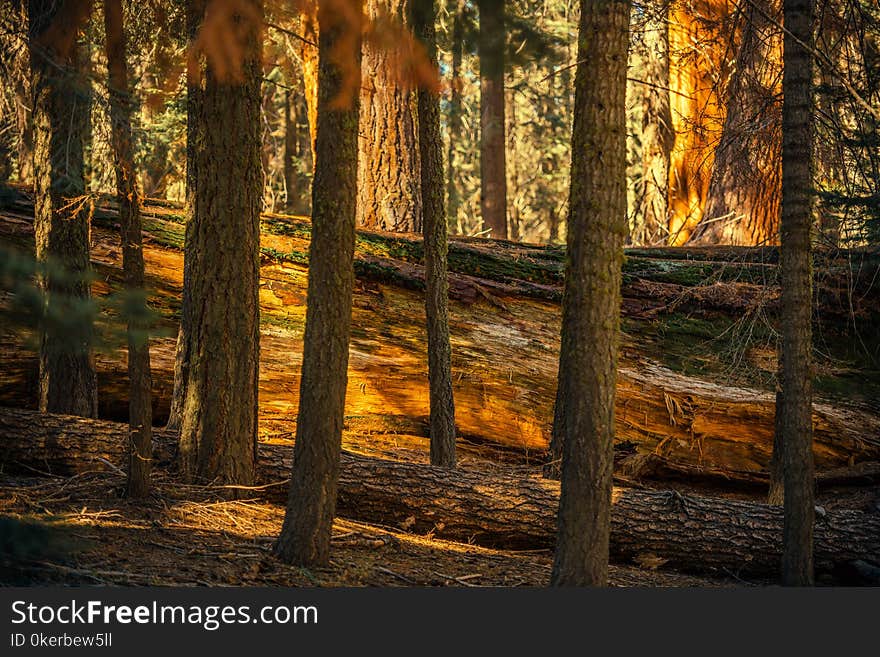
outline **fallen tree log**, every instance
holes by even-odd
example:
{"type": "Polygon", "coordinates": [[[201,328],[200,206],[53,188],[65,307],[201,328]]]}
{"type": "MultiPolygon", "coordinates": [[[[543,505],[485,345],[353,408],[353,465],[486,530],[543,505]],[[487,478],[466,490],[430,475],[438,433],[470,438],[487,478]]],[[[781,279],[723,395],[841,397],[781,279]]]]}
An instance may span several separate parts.
{"type": "MultiPolygon", "coordinates": [[[[772,448],[774,396],[768,385],[777,366],[770,325],[777,298],[775,249],[638,249],[629,252],[623,289],[623,328],[617,398],[616,446],[661,459],[664,473],[750,483],[765,482],[772,448]]],[[[458,434],[474,442],[495,445],[532,460],[543,458],[548,445],[558,361],[559,309],[563,255],[560,249],[473,238],[454,238],[450,245],[452,364],[458,434]]],[[[364,433],[393,433],[398,419],[405,418],[417,436],[426,436],[429,410],[420,240],[416,236],[359,231],[355,254],[358,279],[354,297],[346,415],[371,425],[364,433]]],[[[822,277],[817,277],[817,334],[832,360],[819,364],[814,420],[816,470],[820,473],[880,459],[880,382],[880,367],[870,361],[880,353],[880,286],[873,285],[880,257],[870,253],[845,253],[836,258],[821,256],[822,277]],[[848,353],[861,345],[869,355],[848,353]],[[852,326],[859,339],[842,334],[852,326]]],[[[311,224],[302,218],[264,214],[262,229],[260,428],[264,435],[289,431],[297,404],[311,224]]],[[[182,276],[182,212],[172,205],[148,203],[144,209],[146,266],[151,305],[159,312],[161,334],[151,341],[154,416],[160,423],[169,410],[182,276]]],[[[11,313],[0,313],[0,405],[34,407],[38,367],[33,339],[11,313]]],[[[92,233],[93,294],[98,300],[122,289],[121,257],[113,207],[98,207],[92,233]]],[[[100,417],[127,420],[128,390],[124,343],[106,339],[97,355],[100,417]]],[[[32,208],[26,200],[0,213],[0,246],[32,250],[32,208]]],[[[106,312],[98,331],[113,320],[113,312],[106,312]]]]}
{"type": "MultiPolygon", "coordinates": [[[[463,469],[450,471],[426,465],[391,461],[344,452],[341,463],[338,514],[355,519],[400,527],[445,538],[507,548],[549,548],[554,543],[559,484],[545,479],[463,469]]],[[[611,549],[614,560],[658,564],[691,571],[713,571],[741,575],[775,576],[781,552],[782,509],[762,504],[632,488],[614,488],[611,549]]],[[[128,427],[118,423],[0,408],[0,463],[7,472],[19,469],[64,475],[123,463],[122,447],[128,427]]],[[[815,558],[818,571],[832,571],[852,562],[880,565],[880,512],[836,509],[816,513],[815,558]]],[[[262,480],[270,484],[260,492],[279,500],[284,500],[292,450],[289,445],[259,444],[259,462],[262,480]]],[[[158,433],[159,458],[167,458],[170,437],[158,433]]]]}

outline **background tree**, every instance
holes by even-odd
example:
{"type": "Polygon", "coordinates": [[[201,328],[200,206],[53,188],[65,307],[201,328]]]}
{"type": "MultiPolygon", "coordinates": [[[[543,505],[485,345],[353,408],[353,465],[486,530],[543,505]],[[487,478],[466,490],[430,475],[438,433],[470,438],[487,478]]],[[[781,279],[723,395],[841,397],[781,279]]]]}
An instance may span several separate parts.
{"type": "Polygon", "coordinates": [[[189,265],[190,306],[189,363],[184,399],[180,441],[181,466],[186,479],[231,484],[249,484],[253,482],[257,433],[257,395],[259,358],[259,226],[262,197],[262,179],[260,159],[260,91],[262,76],[261,43],[262,3],[258,0],[233,5],[217,2],[208,3],[196,45],[214,55],[206,57],[204,84],[195,120],[195,175],[186,247],[197,255],[189,265]],[[235,37],[240,52],[226,59],[210,50],[216,39],[227,39],[235,37]]]}
{"type": "MultiPolygon", "coordinates": [[[[430,455],[432,465],[455,467],[455,417],[451,370],[451,352],[448,315],[447,240],[448,233],[444,199],[444,180],[440,126],[439,97],[423,83],[418,91],[418,139],[420,155],[421,194],[424,217],[424,238],[428,356],[428,371],[430,391],[430,455]]],[[[436,12],[435,0],[412,0],[412,28],[425,48],[432,64],[437,61],[435,28],[436,12]]]]}
{"type": "Polygon", "coordinates": [[[484,228],[491,229],[491,238],[508,239],[507,216],[507,198],[504,77],[505,69],[505,0],[478,0],[479,14],[479,30],[478,47],[480,63],[480,165],[481,187],[481,214],[484,228]]]}
{"type": "Polygon", "coordinates": [[[129,425],[130,437],[128,467],[127,494],[133,497],[143,497],[149,490],[150,464],[152,457],[152,410],[150,356],[145,320],[147,316],[144,287],[144,264],[140,210],[140,199],[133,157],[133,145],[131,123],[131,100],[129,92],[126,53],[127,49],[124,25],[122,0],[104,0],[104,19],[108,76],[108,88],[119,216],[126,293],[129,390],[129,425]]]}
{"type": "Polygon", "coordinates": [[[783,456],[784,496],[784,512],[782,584],[792,586],[808,586],[813,584],[814,477],[812,442],[812,272],[811,241],[813,182],[812,174],[813,66],[813,0],[783,0],[785,33],[783,39],[782,188],[780,251],[781,285],[782,290],[780,363],[781,391],[776,412],[781,418],[777,423],[783,456]]]}
{"type": "Polygon", "coordinates": [[[422,203],[419,191],[419,155],[415,92],[411,81],[405,79],[408,44],[401,37],[401,27],[409,27],[411,0],[365,0],[365,13],[371,24],[369,30],[370,38],[363,41],[362,82],[360,105],[360,150],[358,160],[358,194],[357,209],[359,225],[394,231],[418,232],[422,230],[422,203]]]}
{"type": "Polygon", "coordinates": [[[97,413],[97,386],[91,351],[92,333],[92,307],[90,303],[89,264],[90,203],[85,194],[83,171],[83,135],[86,127],[89,90],[82,77],[78,65],[76,41],[87,18],[90,3],[86,0],[31,0],[28,9],[34,139],[35,240],[37,261],[47,266],[41,282],[47,301],[39,352],[39,407],[41,411],[95,417],[97,413]]]}
{"type": "Polygon", "coordinates": [[[619,324],[622,248],[626,230],[626,110],[625,106],[630,9],[629,0],[581,0],[574,117],[572,136],[572,161],[567,244],[567,257],[560,354],[559,385],[562,392],[563,436],[563,457],[557,539],[551,585],[606,585],[608,569],[617,350],[619,324]]]}
{"type": "Polygon", "coordinates": [[[357,195],[358,97],[346,88],[347,76],[360,82],[360,23],[362,8],[360,0],[342,3],[331,0],[318,0],[319,45],[319,99],[315,169],[312,193],[312,235],[310,247],[306,321],[298,413],[291,482],[285,518],[274,552],[284,561],[305,566],[322,565],[328,563],[332,523],[335,511],[347,375],[354,273],[355,209],[357,195]],[[347,107],[339,105],[349,99],[347,107]]]}

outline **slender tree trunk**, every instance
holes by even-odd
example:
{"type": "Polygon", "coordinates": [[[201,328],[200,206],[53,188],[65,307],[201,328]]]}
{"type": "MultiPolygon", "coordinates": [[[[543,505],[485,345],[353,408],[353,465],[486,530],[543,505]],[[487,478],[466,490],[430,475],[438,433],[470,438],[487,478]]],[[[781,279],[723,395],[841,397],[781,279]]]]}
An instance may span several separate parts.
{"type": "Polygon", "coordinates": [[[132,497],[144,497],[149,491],[150,465],[152,457],[152,410],[150,356],[147,332],[144,284],[144,264],[140,210],[140,200],[133,158],[133,148],[131,124],[131,100],[128,88],[128,82],[122,0],[104,0],[106,46],[112,145],[113,149],[126,291],[129,297],[127,306],[129,396],[129,429],[127,494],[132,497]]]}
{"type": "Polygon", "coordinates": [[[720,141],[715,153],[714,166],[702,218],[689,239],[689,243],[700,244],[761,245],[776,242],[779,230],[781,122],[779,96],[781,85],[781,31],[773,16],[780,16],[780,0],[760,0],[758,5],[747,4],[744,10],[741,44],[738,51],[736,67],[729,85],[727,110],[720,141]]]}
{"type": "Polygon", "coordinates": [[[300,48],[299,52],[303,70],[304,95],[306,100],[312,162],[316,161],[316,140],[318,108],[318,84],[319,66],[318,45],[319,37],[318,14],[318,0],[301,0],[300,7],[300,28],[303,39],[299,41],[300,48]]]}
{"type": "MultiPolygon", "coordinates": [[[[16,152],[17,178],[20,183],[33,183],[33,149],[34,145],[33,100],[30,79],[30,61],[29,50],[25,42],[13,34],[3,36],[5,61],[3,65],[7,73],[7,83],[12,91],[15,104],[13,114],[8,120],[14,124],[18,139],[16,152]]],[[[24,0],[11,0],[4,5],[10,24],[17,25],[24,33],[29,31],[28,2],[24,0]]]]}
{"type": "MultiPolygon", "coordinates": [[[[418,134],[421,169],[421,193],[424,216],[424,237],[429,388],[430,392],[430,456],[432,465],[455,467],[455,416],[451,369],[451,351],[448,315],[447,222],[444,204],[444,182],[440,125],[439,97],[431,90],[423,86],[418,92],[418,134]]],[[[436,65],[437,57],[435,25],[436,15],[436,0],[412,0],[412,22],[414,32],[424,45],[432,64],[436,65]]]]}
{"type": "Polygon", "coordinates": [[[812,142],[813,98],[812,86],[813,0],[784,0],[784,44],[781,237],[780,256],[782,297],[781,366],[781,403],[777,410],[782,419],[777,425],[781,433],[784,477],[784,510],[782,584],[790,586],[808,586],[813,584],[814,472],[812,448],[812,272],[810,235],[812,220],[812,142]]]}
{"type": "MultiPolygon", "coordinates": [[[[203,66],[198,57],[194,56],[187,59],[186,140],[185,195],[186,218],[183,286],[180,321],[176,345],[173,389],[166,429],[172,431],[180,431],[183,419],[183,412],[190,366],[192,313],[193,305],[191,292],[193,267],[200,254],[196,249],[192,229],[196,226],[193,219],[195,212],[195,192],[197,184],[197,149],[199,126],[198,118],[201,112],[204,80],[203,66]]],[[[197,35],[204,14],[205,0],[188,0],[186,7],[186,34],[191,46],[197,35]]]]}
{"type": "Polygon", "coordinates": [[[449,139],[447,155],[447,211],[451,225],[458,225],[458,215],[461,202],[458,186],[459,182],[456,172],[456,150],[462,137],[462,88],[461,70],[463,54],[464,28],[463,14],[464,8],[464,0],[447,0],[447,10],[453,17],[451,54],[450,101],[448,117],[448,135],[449,139]]]}
{"type": "Polygon", "coordinates": [[[480,63],[481,92],[480,97],[481,118],[480,127],[481,212],[484,229],[491,229],[491,238],[507,239],[507,184],[506,179],[504,74],[505,70],[505,0],[479,0],[479,25],[478,48],[480,63]]]}
{"type": "Polygon", "coordinates": [[[401,26],[409,26],[411,0],[366,0],[366,16],[375,23],[372,32],[375,37],[363,43],[362,81],[360,105],[360,149],[358,161],[358,190],[357,209],[358,225],[392,231],[418,232],[422,230],[422,205],[419,190],[419,150],[417,142],[418,128],[416,121],[416,93],[411,88],[411,82],[403,79],[406,53],[395,35],[401,26]]]}
{"type": "Polygon", "coordinates": [[[300,196],[299,177],[296,167],[296,158],[299,140],[296,107],[292,107],[290,90],[286,90],[284,94],[284,120],[285,134],[283,160],[283,168],[286,194],[285,203],[285,212],[292,213],[301,211],[302,204],[300,196]]]}
{"type": "MultiPolygon", "coordinates": [[[[352,61],[345,63],[355,67],[356,79],[360,79],[360,25],[336,12],[334,0],[318,0],[319,40],[319,104],[315,170],[312,195],[312,238],[310,247],[306,321],[301,375],[300,396],[291,483],[285,518],[275,551],[282,561],[306,566],[325,565],[329,559],[330,537],[336,502],[348,361],[354,272],[353,264],[356,217],[358,137],[358,102],[356,94],[351,107],[341,108],[334,105],[342,92],[346,74],[332,55],[341,39],[353,40],[356,46],[352,61]]],[[[359,20],[361,6],[357,1],[354,7],[359,20]]]]}
{"type": "Polygon", "coordinates": [[[204,87],[195,119],[195,185],[191,193],[193,210],[187,237],[187,250],[197,255],[189,266],[189,366],[185,390],[180,442],[181,468],[186,480],[248,485],[253,482],[257,433],[257,394],[259,351],[259,221],[262,199],[262,180],[260,160],[261,60],[260,25],[262,6],[261,0],[248,0],[248,12],[234,17],[242,43],[242,79],[221,78],[208,57],[206,62],[204,87]]]}
{"type": "Polygon", "coordinates": [[[92,334],[92,314],[90,308],[89,257],[90,205],[85,195],[83,171],[83,135],[88,117],[87,88],[78,70],[76,40],[87,15],[89,4],[86,0],[55,2],[48,0],[31,0],[29,6],[29,33],[35,138],[34,151],[35,235],[37,261],[47,266],[40,285],[46,294],[45,318],[40,341],[39,406],[41,411],[95,417],[97,413],[97,386],[91,350],[92,334]]]}
{"type": "Polygon", "coordinates": [[[572,160],[567,247],[568,257],[562,315],[559,384],[562,393],[563,455],[557,543],[551,585],[607,585],[613,456],[614,409],[623,239],[626,234],[626,114],[625,105],[630,7],[629,0],[581,0],[576,94],[572,140],[572,160]]]}

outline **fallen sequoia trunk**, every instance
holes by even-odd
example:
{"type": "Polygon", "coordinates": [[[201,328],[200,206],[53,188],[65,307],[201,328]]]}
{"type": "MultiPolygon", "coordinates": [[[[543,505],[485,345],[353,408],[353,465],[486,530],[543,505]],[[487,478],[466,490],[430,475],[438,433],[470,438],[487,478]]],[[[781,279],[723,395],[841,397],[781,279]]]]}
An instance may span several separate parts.
{"type": "MultiPolygon", "coordinates": [[[[558,483],[537,478],[461,469],[452,472],[426,465],[389,461],[343,452],[337,512],[355,519],[397,526],[445,538],[507,548],[545,548],[553,545],[559,489],[558,483]]],[[[782,509],[755,503],[629,488],[614,488],[611,551],[615,560],[657,563],[691,571],[721,571],[734,574],[776,575],[781,551],[782,509]]],[[[0,408],[0,464],[8,472],[19,470],[67,474],[93,470],[104,462],[123,463],[122,445],[127,427],[118,423],[0,408]]],[[[880,513],[838,509],[818,513],[815,536],[815,562],[819,571],[834,571],[855,562],[880,565],[880,513]]],[[[284,499],[290,468],[291,446],[259,444],[261,479],[271,484],[261,490],[275,499],[284,499]]],[[[171,438],[160,433],[158,445],[167,458],[171,438]]]]}
{"type": "MultiPolygon", "coordinates": [[[[778,298],[775,249],[630,249],[624,268],[623,321],[616,413],[616,444],[621,454],[637,451],[625,470],[631,478],[662,473],[753,483],[765,483],[772,448],[774,396],[767,386],[777,368],[771,322],[778,298]]],[[[473,238],[452,238],[450,245],[452,363],[458,434],[472,442],[502,447],[510,453],[540,460],[546,452],[555,396],[563,254],[560,249],[473,238]]],[[[357,421],[367,433],[394,433],[403,419],[409,434],[427,436],[428,397],[421,242],[418,236],[358,231],[355,260],[358,281],[354,296],[346,410],[347,422],[357,421]]],[[[874,252],[817,255],[817,343],[831,358],[818,360],[814,424],[816,469],[819,474],[880,459],[880,387],[880,286],[875,284],[880,256],[874,252]]],[[[303,218],[265,214],[262,222],[260,410],[261,433],[288,433],[297,404],[311,224],[303,218]]],[[[151,341],[154,417],[162,423],[171,393],[182,271],[183,214],[171,204],[146,203],[144,251],[151,305],[160,315],[161,334],[151,341]]],[[[37,359],[32,341],[15,310],[0,314],[0,405],[30,408],[36,400],[37,359]]],[[[100,417],[127,421],[128,389],[123,345],[105,337],[115,315],[110,307],[98,325],[106,347],[97,353],[100,417]]],[[[121,259],[113,207],[104,205],[96,210],[92,233],[93,295],[98,300],[122,289],[121,259]]],[[[0,246],[32,251],[32,207],[26,199],[0,212],[0,246]]],[[[0,311],[9,299],[0,295],[0,311]]]]}

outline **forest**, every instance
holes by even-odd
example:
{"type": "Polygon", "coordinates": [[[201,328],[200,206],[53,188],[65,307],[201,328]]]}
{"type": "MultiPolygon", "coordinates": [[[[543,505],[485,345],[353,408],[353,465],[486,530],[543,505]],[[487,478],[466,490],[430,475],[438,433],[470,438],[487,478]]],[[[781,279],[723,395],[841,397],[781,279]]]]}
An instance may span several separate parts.
{"type": "Polygon", "coordinates": [[[0,14],[0,586],[539,587],[880,586],[880,6],[867,0],[5,0],[0,14]]]}

